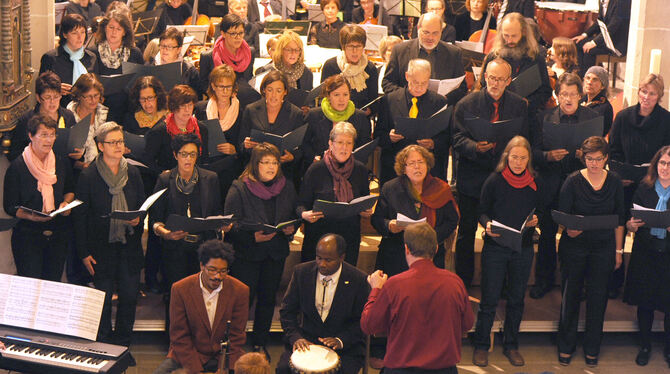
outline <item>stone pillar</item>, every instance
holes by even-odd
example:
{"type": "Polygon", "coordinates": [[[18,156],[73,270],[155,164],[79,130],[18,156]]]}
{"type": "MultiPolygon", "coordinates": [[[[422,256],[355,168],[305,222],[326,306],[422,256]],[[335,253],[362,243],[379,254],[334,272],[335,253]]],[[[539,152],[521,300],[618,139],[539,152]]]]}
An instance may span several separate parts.
{"type": "MultiPolygon", "coordinates": [[[[54,0],[28,0],[30,4],[30,15],[31,35],[32,51],[31,56],[32,66],[36,73],[34,77],[35,79],[39,72],[41,56],[46,52],[54,48],[55,33],[54,14],[54,0]]],[[[33,86],[34,88],[34,79],[33,86]]]]}
{"type": "Polygon", "coordinates": [[[660,73],[665,80],[665,92],[661,103],[666,109],[670,107],[670,47],[670,25],[668,21],[670,17],[670,10],[667,0],[632,0],[631,7],[631,13],[624,87],[624,106],[637,104],[637,91],[639,82],[649,73],[651,49],[662,49],[662,56],[660,73]]]}

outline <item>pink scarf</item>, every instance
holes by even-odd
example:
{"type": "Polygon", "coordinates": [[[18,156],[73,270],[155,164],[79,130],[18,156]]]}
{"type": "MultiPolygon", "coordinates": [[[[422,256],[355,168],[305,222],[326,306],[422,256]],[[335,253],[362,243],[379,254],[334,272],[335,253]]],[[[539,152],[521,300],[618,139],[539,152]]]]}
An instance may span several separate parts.
{"type": "Polygon", "coordinates": [[[55,204],[53,186],[57,181],[56,170],[56,160],[54,152],[51,150],[47,156],[45,162],[43,162],[37,157],[29,144],[24,150],[22,154],[26,165],[30,173],[37,181],[37,190],[42,194],[43,204],[42,212],[47,213],[55,210],[55,204]]]}
{"type": "Polygon", "coordinates": [[[242,43],[236,52],[234,57],[225,47],[223,35],[218,37],[214,46],[212,55],[215,67],[225,63],[227,65],[231,67],[236,72],[240,73],[245,71],[251,62],[251,51],[246,41],[242,41],[242,43]]]}

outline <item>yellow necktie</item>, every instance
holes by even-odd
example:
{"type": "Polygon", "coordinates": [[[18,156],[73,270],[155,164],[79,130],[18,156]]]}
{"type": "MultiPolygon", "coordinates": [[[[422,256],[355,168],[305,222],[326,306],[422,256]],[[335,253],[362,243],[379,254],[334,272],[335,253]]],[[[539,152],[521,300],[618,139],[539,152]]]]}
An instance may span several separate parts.
{"type": "Polygon", "coordinates": [[[409,111],[409,118],[417,118],[418,114],[417,99],[418,98],[414,97],[410,100],[412,101],[412,105],[409,111]]]}

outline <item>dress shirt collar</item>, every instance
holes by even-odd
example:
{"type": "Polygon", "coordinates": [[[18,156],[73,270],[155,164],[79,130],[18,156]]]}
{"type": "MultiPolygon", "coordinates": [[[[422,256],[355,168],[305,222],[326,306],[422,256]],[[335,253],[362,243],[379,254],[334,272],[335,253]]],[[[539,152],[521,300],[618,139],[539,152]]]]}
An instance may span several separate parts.
{"type": "MultiPolygon", "coordinates": [[[[409,91],[408,87],[405,87],[405,92],[406,102],[409,109],[412,105],[412,101],[411,101],[415,96],[412,95],[409,91]]],[[[419,104],[426,95],[428,92],[428,90],[426,90],[426,91],[423,95],[419,96],[416,96],[417,100],[417,107],[419,104]]]]}
{"type": "Polygon", "coordinates": [[[199,283],[200,287],[202,290],[204,295],[209,295],[209,297],[214,296],[212,295],[217,294],[222,290],[223,282],[220,283],[218,287],[214,290],[210,292],[204,285],[202,278],[203,274],[202,270],[199,275],[199,283]]]}
{"type": "Polygon", "coordinates": [[[413,270],[417,270],[421,271],[432,267],[433,268],[435,267],[433,263],[432,259],[430,259],[420,258],[412,263],[409,267],[409,268],[413,270]]]}

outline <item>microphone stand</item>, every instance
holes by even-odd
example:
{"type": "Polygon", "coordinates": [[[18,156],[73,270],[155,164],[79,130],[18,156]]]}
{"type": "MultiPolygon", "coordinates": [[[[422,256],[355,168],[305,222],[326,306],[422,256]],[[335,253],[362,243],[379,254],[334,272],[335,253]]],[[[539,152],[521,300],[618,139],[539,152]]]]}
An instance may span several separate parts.
{"type": "Polygon", "coordinates": [[[226,328],[225,333],[223,339],[220,343],[221,349],[221,357],[219,361],[219,365],[217,374],[227,374],[230,372],[229,361],[229,357],[230,337],[229,337],[231,321],[227,319],[226,324],[226,328]]]}

